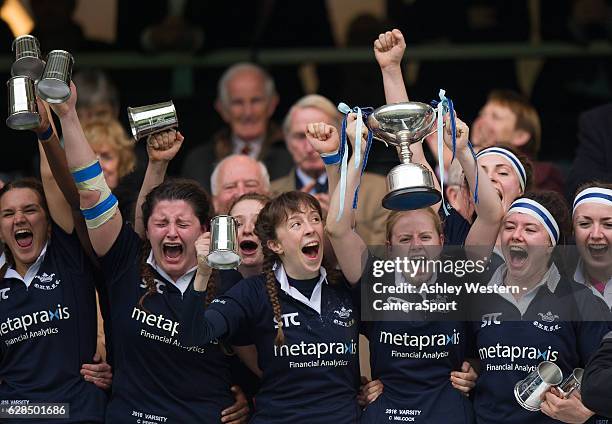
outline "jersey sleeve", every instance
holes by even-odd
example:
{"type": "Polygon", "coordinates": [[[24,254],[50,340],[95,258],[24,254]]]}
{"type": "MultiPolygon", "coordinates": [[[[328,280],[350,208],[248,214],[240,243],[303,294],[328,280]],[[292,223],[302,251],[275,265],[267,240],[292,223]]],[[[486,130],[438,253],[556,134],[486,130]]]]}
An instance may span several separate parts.
{"type": "Polygon", "coordinates": [[[190,289],[185,295],[183,309],[181,314],[180,335],[182,343],[192,346],[193,345],[202,346],[215,339],[228,339],[231,343],[234,336],[240,338],[244,337],[244,329],[247,325],[257,314],[257,304],[262,304],[258,290],[254,290],[255,281],[251,279],[242,281],[233,287],[224,295],[214,299],[207,308],[205,304],[206,292],[200,292],[190,289]]]}
{"type": "Polygon", "coordinates": [[[583,378],[583,385],[581,389],[582,399],[585,406],[595,412],[608,417],[612,417],[612,404],[610,401],[610,393],[612,393],[612,332],[607,335],[601,346],[593,356],[591,360],[585,368],[585,372],[583,378]]]}
{"type": "Polygon", "coordinates": [[[471,228],[471,224],[453,208],[451,208],[448,216],[444,216],[443,212],[440,213],[444,223],[444,229],[445,244],[448,245],[463,246],[471,228]]]}
{"type": "Polygon", "coordinates": [[[67,233],[54,222],[51,222],[51,235],[49,241],[49,245],[48,249],[52,249],[55,255],[61,256],[62,262],[76,272],[83,272],[90,263],[86,257],[75,230],[70,234],[67,233]]]}
{"type": "Polygon", "coordinates": [[[611,330],[612,316],[609,309],[603,300],[593,294],[591,290],[583,286],[576,283],[572,283],[572,290],[571,294],[574,299],[576,307],[576,315],[574,319],[574,325],[577,336],[577,346],[582,365],[586,364],[594,353],[599,347],[604,336],[611,330]]]}

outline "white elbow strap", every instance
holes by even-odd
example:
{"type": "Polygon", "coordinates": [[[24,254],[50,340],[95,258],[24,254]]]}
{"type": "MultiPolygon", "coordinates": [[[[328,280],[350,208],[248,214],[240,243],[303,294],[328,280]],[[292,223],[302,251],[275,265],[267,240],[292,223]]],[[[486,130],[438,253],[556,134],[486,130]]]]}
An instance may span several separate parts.
{"type": "Polygon", "coordinates": [[[97,160],[83,167],[70,169],[78,190],[83,191],[96,191],[100,193],[98,201],[91,208],[81,208],[81,212],[85,219],[87,227],[91,229],[97,228],[105,223],[113,217],[118,207],[118,202],[105,181],[102,168],[97,160]]]}

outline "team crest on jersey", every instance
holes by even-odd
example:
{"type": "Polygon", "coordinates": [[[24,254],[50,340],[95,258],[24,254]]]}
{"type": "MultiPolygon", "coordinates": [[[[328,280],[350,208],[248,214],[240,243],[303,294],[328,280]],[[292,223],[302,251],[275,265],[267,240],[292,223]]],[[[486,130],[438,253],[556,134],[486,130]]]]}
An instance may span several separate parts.
{"type": "Polygon", "coordinates": [[[550,332],[558,330],[562,327],[558,324],[552,324],[561,317],[559,315],[553,314],[550,310],[546,313],[538,313],[540,318],[543,323],[536,321],[533,322],[533,325],[542,330],[550,332]]]}
{"type": "Polygon", "coordinates": [[[62,280],[55,278],[55,273],[48,275],[46,272],[41,275],[36,275],[33,280],[38,280],[38,282],[34,282],[33,285],[36,288],[42,290],[52,290],[59,286],[62,280]]]}
{"type": "Polygon", "coordinates": [[[450,309],[443,307],[448,304],[448,296],[446,295],[436,294],[436,297],[429,302],[432,304],[438,304],[443,306],[436,311],[436,313],[446,313],[450,312],[450,309]]]}
{"type": "Polygon", "coordinates": [[[343,305],[342,308],[339,310],[334,311],[334,314],[338,315],[340,318],[345,319],[349,317],[352,311],[352,309],[346,309],[343,305]]]}
{"type": "Polygon", "coordinates": [[[557,319],[559,319],[559,316],[555,314],[554,314],[550,311],[549,310],[546,314],[540,313],[537,314],[541,317],[541,320],[548,323],[553,322],[557,319]]]}
{"type": "MultiPolygon", "coordinates": [[[[160,294],[163,294],[164,292],[163,287],[167,286],[166,285],[166,283],[160,280],[156,279],[154,279],[154,282],[156,286],[156,292],[160,294]]],[[[140,286],[141,288],[146,289],[147,287],[146,282],[143,280],[142,279],[140,286]]]]}
{"type": "Polygon", "coordinates": [[[350,327],[355,324],[355,320],[351,318],[352,309],[348,309],[343,306],[339,309],[337,309],[333,312],[338,318],[333,318],[333,323],[340,326],[346,327],[350,327]]]}

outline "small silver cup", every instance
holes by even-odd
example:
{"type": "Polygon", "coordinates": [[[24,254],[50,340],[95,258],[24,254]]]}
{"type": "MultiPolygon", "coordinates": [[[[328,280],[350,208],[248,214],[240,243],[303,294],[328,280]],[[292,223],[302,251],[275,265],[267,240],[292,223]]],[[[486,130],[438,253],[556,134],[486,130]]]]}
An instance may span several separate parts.
{"type": "Polygon", "coordinates": [[[12,44],[12,50],[15,54],[15,61],[12,65],[11,70],[11,76],[27,76],[35,81],[41,78],[45,66],[45,62],[41,58],[40,46],[38,40],[33,35],[23,35],[15,39],[12,44]]]}
{"type": "Polygon", "coordinates": [[[128,116],[132,135],[136,141],[142,138],[159,132],[178,127],[178,119],[175,107],[172,101],[168,101],[161,103],[138,107],[128,107],[128,116]]]}
{"type": "Polygon", "coordinates": [[[65,102],[71,96],[70,84],[74,62],[74,58],[69,52],[61,50],[52,50],[47,57],[47,62],[41,78],[36,85],[37,95],[48,103],[57,104],[65,102]]]}
{"type": "Polygon", "coordinates": [[[8,116],[6,120],[7,127],[17,130],[25,130],[34,129],[39,126],[41,121],[36,102],[34,81],[30,78],[26,76],[16,76],[11,78],[7,81],[8,91],[8,116]]]}
{"type": "Polygon", "coordinates": [[[561,369],[555,364],[549,361],[544,361],[539,364],[537,368],[524,379],[517,382],[514,388],[515,397],[518,403],[525,409],[533,412],[541,410],[541,396],[552,387],[557,385],[562,382],[563,377],[561,369]]]}
{"type": "Polygon", "coordinates": [[[574,391],[580,392],[581,383],[584,372],[584,368],[575,368],[570,376],[567,377],[558,387],[558,388],[565,399],[569,398],[574,391]]]}
{"type": "Polygon", "coordinates": [[[237,228],[236,221],[232,216],[226,215],[218,215],[211,220],[211,241],[210,252],[207,258],[207,263],[211,268],[220,269],[235,269],[241,264],[241,258],[238,252],[237,233],[237,228]]]}

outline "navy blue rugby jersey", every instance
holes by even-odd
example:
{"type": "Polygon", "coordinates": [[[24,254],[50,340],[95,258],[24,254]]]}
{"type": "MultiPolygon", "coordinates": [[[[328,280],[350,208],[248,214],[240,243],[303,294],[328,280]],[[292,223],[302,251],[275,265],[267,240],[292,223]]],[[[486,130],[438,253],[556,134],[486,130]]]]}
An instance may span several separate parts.
{"type": "Polygon", "coordinates": [[[258,364],[263,373],[260,390],[255,399],[256,408],[251,423],[278,423],[353,424],[358,422],[360,413],[356,398],[359,385],[358,320],[359,313],[354,307],[348,286],[344,283],[329,284],[325,280],[325,270],[321,267],[321,278],[310,299],[306,299],[293,287],[289,287],[284,269],[280,266],[276,269],[278,293],[282,314],[285,343],[279,347],[273,343],[277,333],[273,310],[268,297],[263,274],[243,280],[224,295],[214,300],[208,309],[202,306],[201,299],[205,294],[190,290],[190,307],[185,310],[183,334],[195,345],[214,337],[231,336],[239,332],[251,334],[258,353],[258,364]]]}
{"type": "Polygon", "coordinates": [[[460,214],[458,213],[456,209],[449,207],[449,215],[445,216],[443,208],[439,208],[439,214],[443,224],[443,229],[445,240],[445,244],[451,246],[463,246],[471,228],[472,224],[468,221],[460,214]]]}
{"type": "MultiPolygon", "coordinates": [[[[590,357],[597,349],[604,335],[608,332],[611,319],[609,310],[603,301],[593,295],[589,289],[561,276],[553,265],[539,286],[524,295],[524,301],[518,303],[510,298],[511,294],[494,293],[481,295],[479,299],[475,298],[472,306],[473,320],[472,325],[475,341],[475,355],[481,360],[481,372],[474,390],[474,407],[478,423],[558,423],[541,412],[530,412],[522,408],[515,399],[513,390],[516,383],[523,379],[543,361],[552,361],[560,367],[564,377],[569,376],[574,368],[585,366],[590,357]]],[[[502,282],[506,267],[502,265],[494,274],[489,285],[504,287],[502,282]]],[[[605,423],[600,418],[594,417],[587,422],[605,423]]]]}
{"type": "MultiPolygon", "coordinates": [[[[31,268],[25,279],[30,282],[29,286],[10,269],[0,285],[0,394],[0,406],[13,403],[24,405],[28,403],[69,403],[69,419],[52,421],[62,423],[103,422],[107,394],[81,377],[80,370],[83,363],[91,363],[96,350],[97,318],[94,287],[91,266],[82,249],[76,234],[68,235],[56,224],[52,223],[51,235],[45,252],[31,268]],[[39,270],[32,276],[37,265],[39,270]]],[[[49,419],[28,419],[27,422],[49,422],[49,419]]],[[[5,418],[1,422],[24,422],[20,420],[12,421],[5,418]]]]}
{"type": "Polygon", "coordinates": [[[374,289],[374,284],[399,287],[408,283],[403,275],[394,273],[377,279],[372,273],[372,263],[376,258],[370,257],[361,283],[370,287],[354,287],[360,292],[361,309],[373,308],[373,300],[379,300],[390,303],[409,302],[415,305],[422,304],[425,299],[433,303],[442,301],[447,303],[456,302],[456,309],[442,312],[420,311],[384,311],[368,316],[378,321],[361,321],[361,331],[369,340],[371,370],[373,379],[380,379],[384,384],[384,391],[375,401],[366,407],[361,422],[366,423],[383,423],[401,421],[427,424],[448,423],[464,424],[475,422],[471,401],[451,385],[450,372],[460,369],[465,358],[469,332],[468,323],[464,319],[465,295],[461,292],[453,294],[451,288],[444,293],[433,293],[432,286],[441,286],[445,283],[460,286],[460,280],[453,275],[444,273],[434,275],[426,286],[412,286],[416,293],[382,293],[380,285],[374,289]]]}
{"type": "Polygon", "coordinates": [[[145,422],[182,423],[219,423],[221,411],[235,402],[230,390],[231,384],[228,358],[217,341],[198,347],[181,344],[178,339],[180,313],[184,306],[183,293],[174,285],[156,272],[157,293],[146,297],[143,310],[138,307],[138,302],[146,291],[141,280],[140,267],[142,241],[128,224],[124,224],[119,236],[110,250],[100,261],[106,277],[110,299],[115,363],[112,395],[107,408],[106,421],[112,423],[140,423],[145,422]]]}

